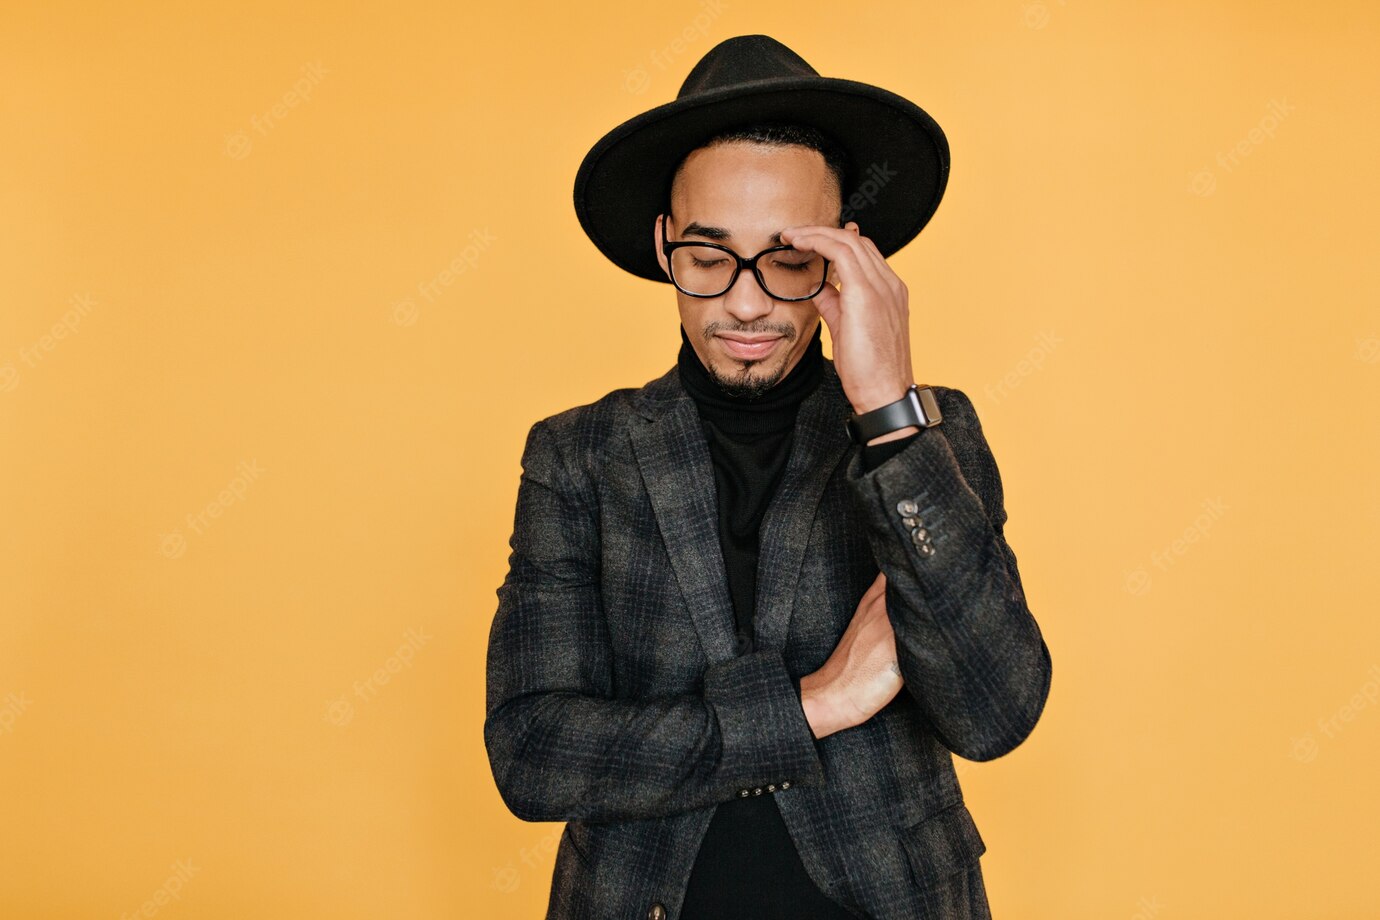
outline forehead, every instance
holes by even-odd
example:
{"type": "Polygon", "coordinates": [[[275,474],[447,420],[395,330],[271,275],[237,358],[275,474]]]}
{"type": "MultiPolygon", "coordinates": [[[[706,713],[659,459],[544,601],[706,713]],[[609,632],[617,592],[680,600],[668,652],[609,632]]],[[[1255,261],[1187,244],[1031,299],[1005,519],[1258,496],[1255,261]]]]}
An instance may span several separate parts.
{"type": "Polygon", "coordinates": [[[839,198],[833,178],[819,152],[799,145],[769,145],[746,142],[730,142],[697,149],[685,159],[674,180],[671,203],[676,222],[712,224],[734,231],[753,232],[775,223],[766,233],[794,223],[833,222],[830,212],[837,211],[839,198]]]}

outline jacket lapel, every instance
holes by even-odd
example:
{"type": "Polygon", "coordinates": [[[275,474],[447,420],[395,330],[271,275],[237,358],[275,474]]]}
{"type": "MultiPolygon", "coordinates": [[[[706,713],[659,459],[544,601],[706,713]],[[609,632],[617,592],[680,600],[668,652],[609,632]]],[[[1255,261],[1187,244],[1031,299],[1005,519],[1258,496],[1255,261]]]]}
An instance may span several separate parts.
{"type": "MultiPolygon", "coordinates": [[[[736,626],[719,537],[716,484],[710,454],[696,405],[681,384],[676,367],[637,391],[633,401],[641,417],[631,428],[632,443],[675,577],[707,658],[713,664],[736,656],[736,626]]],[[[764,515],[760,533],[755,620],[758,647],[783,647],[809,533],[825,486],[851,444],[843,425],[850,410],[831,360],[827,359],[821,384],[801,403],[789,458],[780,483],[764,515]]]]}
{"type": "Polygon", "coordinates": [[[811,529],[826,485],[851,446],[844,424],[851,411],[831,360],[826,358],[824,375],[818,387],[800,405],[790,455],[780,483],[765,513],[759,536],[755,629],[758,647],[783,648],[811,529]]]}
{"type": "Polygon", "coordinates": [[[734,617],[717,525],[716,485],[710,456],[696,405],[680,383],[676,367],[640,390],[636,402],[645,421],[634,420],[631,432],[633,446],[674,574],[710,664],[734,658],[736,642],[734,617]]]}

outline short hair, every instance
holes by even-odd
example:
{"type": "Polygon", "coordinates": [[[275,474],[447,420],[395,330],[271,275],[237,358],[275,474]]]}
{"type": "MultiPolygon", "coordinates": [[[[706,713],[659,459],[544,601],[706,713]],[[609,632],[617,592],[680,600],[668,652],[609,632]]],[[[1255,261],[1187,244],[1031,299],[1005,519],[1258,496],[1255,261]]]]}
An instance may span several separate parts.
{"type": "Polygon", "coordinates": [[[796,123],[768,122],[756,122],[726,129],[699,143],[678,162],[666,186],[664,197],[664,213],[670,215],[672,188],[690,154],[696,150],[727,142],[744,141],[773,146],[798,146],[817,151],[822,155],[828,172],[833,176],[841,203],[850,168],[850,160],[844,148],[829,134],[813,126],[796,123]]]}

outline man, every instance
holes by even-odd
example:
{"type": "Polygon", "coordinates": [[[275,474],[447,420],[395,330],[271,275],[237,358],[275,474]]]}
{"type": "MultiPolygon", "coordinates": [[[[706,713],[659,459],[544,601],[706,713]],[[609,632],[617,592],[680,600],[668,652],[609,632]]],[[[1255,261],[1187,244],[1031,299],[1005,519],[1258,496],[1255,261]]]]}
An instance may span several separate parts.
{"type": "Polygon", "coordinates": [[[914,384],[906,287],[884,260],[918,233],[938,206],[948,174],[948,145],[940,128],[914,104],[875,86],[819,76],[801,57],[765,35],[725,40],[695,66],[675,100],[622,124],[592,148],[576,178],[576,209],[586,233],[617,266],[675,287],[681,322],[678,365],[657,379],[538,421],[526,437],[509,568],[490,635],[485,742],[502,801],[523,821],[564,821],[547,918],[988,918],[980,858],[985,849],[955,776],[951,755],[989,761],[1014,749],[1034,730],[1050,690],[1051,660],[1002,531],[1006,520],[1000,477],[970,400],[959,389],[914,384]],[[834,359],[823,358],[820,321],[830,325],[834,359]]]}

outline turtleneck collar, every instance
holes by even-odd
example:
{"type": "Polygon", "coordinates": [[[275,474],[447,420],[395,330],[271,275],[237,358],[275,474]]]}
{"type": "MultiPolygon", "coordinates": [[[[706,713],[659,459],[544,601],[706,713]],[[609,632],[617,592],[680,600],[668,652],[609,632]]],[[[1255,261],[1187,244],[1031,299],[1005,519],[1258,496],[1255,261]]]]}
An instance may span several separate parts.
{"type": "Polygon", "coordinates": [[[697,404],[701,416],[726,433],[741,435],[768,434],[793,427],[799,405],[822,381],[824,370],[821,321],[817,326],[812,340],[796,365],[786,376],[767,392],[755,398],[730,395],[720,388],[695,351],[683,326],[679,327],[682,342],[677,361],[681,383],[697,404]]]}

